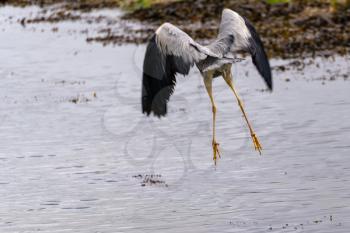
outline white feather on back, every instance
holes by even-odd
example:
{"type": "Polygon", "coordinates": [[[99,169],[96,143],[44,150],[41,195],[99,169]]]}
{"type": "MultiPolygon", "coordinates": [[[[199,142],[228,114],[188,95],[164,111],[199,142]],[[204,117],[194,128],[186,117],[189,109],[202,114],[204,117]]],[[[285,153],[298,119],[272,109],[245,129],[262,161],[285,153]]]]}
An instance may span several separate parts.
{"type": "Polygon", "coordinates": [[[156,31],[156,42],[159,48],[164,55],[174,55],[180,57],[187,63],[193,64],[194,63],[205,59],[208,55],[216,57],[220,57],[211,51],[207,48],[201,45],[196,42],[187,34],[178,28],[173,25],[169,23],[163,23],[156,31]]]}
{"type": "Polygon", "coordinates": [[[247,27],[244,19],[237,13],[229,9],[224,9],[222,15],[219,31],[218,39],[213,44],[206,46],[202,46],[196,42],[187,34],[175,26],[169,23],[162,24],[156,31],[156,42],[158,47],[164,56],[169,55],[173,55],[182,58],[184,62],[191,65],[205,59],[209,56],[220,58],[224,56],[221,46],[224,49],[227,45],[231,52],[234,52],[247,49],[249,46],[251,34],[247,27]],[[234,37],[233,44],[229,44],[226,40],[220,40],[232,36],[234,37]]]}

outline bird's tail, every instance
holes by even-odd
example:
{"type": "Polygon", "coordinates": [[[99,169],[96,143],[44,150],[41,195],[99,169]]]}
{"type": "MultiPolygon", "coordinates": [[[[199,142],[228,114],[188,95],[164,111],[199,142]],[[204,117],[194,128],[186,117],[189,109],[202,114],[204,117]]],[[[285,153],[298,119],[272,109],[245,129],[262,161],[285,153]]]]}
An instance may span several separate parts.
{"type": "Polygon", "coordinates": [[[230,61],[231,63],[235,63],[240,62],[246,59],[244,58],[237,58],[225,56],[223,56],[223,59],[226,59],[230,61]]]}

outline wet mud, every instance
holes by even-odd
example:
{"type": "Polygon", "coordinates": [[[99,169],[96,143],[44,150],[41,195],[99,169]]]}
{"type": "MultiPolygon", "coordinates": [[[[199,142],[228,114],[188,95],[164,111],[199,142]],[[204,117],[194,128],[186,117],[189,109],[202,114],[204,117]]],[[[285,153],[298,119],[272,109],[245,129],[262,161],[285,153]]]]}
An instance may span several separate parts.
{"type": "Polygon", "coordinates": [[[139,175],[134,175],[133,178],[140,180],[141,180],[140,184],[142,185],[140,186],[150,186],[155,185],[159,186],[168,187],[168,185],[163,179],[161,174],[147,174],[143,175],[141,174],[137,174],[139,175]]]}

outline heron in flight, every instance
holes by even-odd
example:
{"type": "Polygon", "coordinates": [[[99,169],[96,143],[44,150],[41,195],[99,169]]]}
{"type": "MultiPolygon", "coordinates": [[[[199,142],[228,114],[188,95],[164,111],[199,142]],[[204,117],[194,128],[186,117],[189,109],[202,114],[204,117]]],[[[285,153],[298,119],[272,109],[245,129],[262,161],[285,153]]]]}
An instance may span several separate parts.
{"type": "Polygon", "coordinates": [[[221,75],[235,96],[244,118],[249,128],[254,147],[261,155],[262,147],[257,136],[253,130],[245,112],[243,105],[234,86],[231,70],[232,64],[237,61],[235,54],[241,51],[249,52],[252,58],[253,63],[264,80],[269,89],[272,90],[272,79],[270,66],[261,39],[253,26],[248,20],[237,13],[229,9],[224,9],[223,11],[217,39],[208,45],[203,46],[196,42],[187,34],[170,23],[163,23],[157,30],[148,43],[143,64],[142,111],[149,116],[152,112],[155,116],[161,117],[167,114],[167,103],[174,90],[176,82],[176,73],[187,75],[191,67],[196,65],[202,75],[207,92],[211,101],[213,118],[213,133],[212,137],[213,159],[215,164],[218,157],[220,157],[219,144],[216,140],[215,134],[216,106],[213,98],[212,89],[212,79],[221,75]]]}

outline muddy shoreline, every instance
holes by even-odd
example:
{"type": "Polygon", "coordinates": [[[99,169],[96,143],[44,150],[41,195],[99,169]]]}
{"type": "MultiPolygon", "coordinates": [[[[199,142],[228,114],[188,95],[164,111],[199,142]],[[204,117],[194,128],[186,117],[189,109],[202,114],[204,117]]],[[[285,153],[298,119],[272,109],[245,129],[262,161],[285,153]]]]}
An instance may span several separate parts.
{"type": "MultiPolygon", "coordinates": [[[[334,54],[346,55],[350,52],[350,8],[343,8],[333,9],[329,3],[320,0],[314,1],[293,1],[293,3],[273,4],[268,4],[263,1],[251,0],[223,1],[219,2],[212,0],[199,0],[195,1],[179,1],[152,5],[151,7],[128,11],[122,16],[122,20],[143,24],[142,28],[127,28],[122,31],[115,32],[113,23],[107,23],[98,35],[87,37],[87,42],[99,42],[104,44],[145,43],[159,25],[166,21],[177,25],[195,39],[203,43],[207,43],[216,37],[222,9],[227,8],[233,9],[253,22],[263,39],[265,46],[270,57],[284,58],[301,58],[317,56],[330,56],[334,54]]],[[[90,11],[95,9],[120,7],[119,1],[88,1],[71,3],[58,0],[49,1],[33,1],[42,7],[45,14],[19,20],[22,25],[34,23],[49,22],[53,23],[68,20],[81,20],[80,13],[90,11]],[[48,15],[45,6],[50,6],[56,4],[48,15]]],[[[7,4],[26,6],[26,1],[8,0],[7,4]]],[[[97,22],[102,19],[97,18],[93,20],[97,22]]]]}

